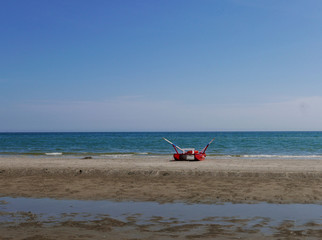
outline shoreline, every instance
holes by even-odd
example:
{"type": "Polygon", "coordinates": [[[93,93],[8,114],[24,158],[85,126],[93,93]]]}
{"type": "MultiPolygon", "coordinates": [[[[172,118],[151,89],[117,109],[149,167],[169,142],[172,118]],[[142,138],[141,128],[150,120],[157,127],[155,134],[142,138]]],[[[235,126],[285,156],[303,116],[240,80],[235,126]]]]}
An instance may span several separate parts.
{"type": "Polygon", "coordinates": [[[322,161],[314,159],[292,159],[288,160],[270,159],[207,159],[201,162],[173,161],[168,157],[157,157],[153,158],[137,156],[119,159],[107,158],[98,158],[88,159],[57,157],[43,157],[0,156],[0,196],[25,197],[68,199],[132,201],[153,201],[162,203],[169,202],[204,203],[220,203],[224,202],[241,203],[256,203],[260,202],[277,203],[307,203],[322,204],[322,161]]]}
{"type": "MultiPolygon", "coordinates": [[[[28,152],[16,153],[8,152],[10,153],[2,152],[0,154],[0,158],[20,157],[39,158],[76,158],[78,159],[86,157],[91,157],[97,159],[108,159],[115,158],[113,159],[130,158],[134,158],[138,157],[143,158],[167,158],[172,159],[175,152],[171,153],[162,153],[140,152],[124,152],[112,153],[108,152],[104,153],[84,152],[77,153],[77,152],[72,153],[60,152],[28,152]]],[[[264,160],[277,159],[281,160],[300,159],[305,159],[322,160],[322,155],[294,155],[262,154],[226,154],[228,155],[221,154],[217,154],[207,153],[206,159],[214,160],[219,159],[252,159],[256,160],[260,159],[264,160]]]]}

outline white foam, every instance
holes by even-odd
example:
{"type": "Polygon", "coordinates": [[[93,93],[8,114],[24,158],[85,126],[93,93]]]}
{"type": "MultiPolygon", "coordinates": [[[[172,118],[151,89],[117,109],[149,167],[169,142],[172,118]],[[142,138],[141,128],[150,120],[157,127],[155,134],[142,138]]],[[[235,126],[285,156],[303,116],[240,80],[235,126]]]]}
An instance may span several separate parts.
{"type": "Polygon", "coordinates": [[[101,155],[102,157],[117,158],[121,158],[133,156],[133,154],[104,154],[106,155],[101,155]]]}
{"type": "Polygon", "coordinates": [[[322,160],[322,155],[268,155],[262,154],[264,155],[241,155],[241,157],[250,158],[302,158],[300,159],[307,158],[321,158],[322,160]]]}
{"type": "Polygon", "coordinates": [[[45,153],[45,155],[52,156],[58,156],[63,155],[63,153],[55,152],[53,153],[45,153]]]}

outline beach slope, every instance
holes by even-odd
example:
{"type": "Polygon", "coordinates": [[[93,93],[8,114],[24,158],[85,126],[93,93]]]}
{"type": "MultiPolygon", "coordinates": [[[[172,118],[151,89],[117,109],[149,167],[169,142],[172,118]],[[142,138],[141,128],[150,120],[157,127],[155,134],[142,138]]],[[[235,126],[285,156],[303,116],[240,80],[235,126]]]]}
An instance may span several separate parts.
{"type": "Polygon", "coordinates": [[[168,202],[178,201],[192,203],[218,203],[222,202],[245,203],[264,202],[275,203],[322,203],[322,162],[318,159],[244,159],[240,158],[222,159],[216,159],[208,158],[203,162],[172,161],[170,156],[136,156],[117,158],[102,158],[84,159],[73,157],[50,157],[2,156],[0,160],[0,195],[18,197],[47,197],[61,199],[89,199],[96,200],[100,199],[168,202]]]}

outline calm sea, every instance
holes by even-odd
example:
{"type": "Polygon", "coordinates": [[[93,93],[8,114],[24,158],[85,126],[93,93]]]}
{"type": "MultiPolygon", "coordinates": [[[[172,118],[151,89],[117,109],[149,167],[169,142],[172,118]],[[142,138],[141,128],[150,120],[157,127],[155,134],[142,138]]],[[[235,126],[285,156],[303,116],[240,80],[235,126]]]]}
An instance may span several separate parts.
{"type": "Polygon", "coordinates": [[[200,151],[211,139],[215,137],[215,141],[210,145],[207,151],[208,156],[219,157],[229,157],[254,158],[258,157],[265,158],[287,158],[291,157],[308,158],[322,158],[322,132],[112,132],[95,132],[91,133],[0,133],[0,155],[15,155],[19,154],[26,155],[73,155],[114,156],[127,154],[146,155],[161,155],[172,154],[174,151],[171,145],[162,139],[164,137],[183,148],[193,147],[200,151]]]}

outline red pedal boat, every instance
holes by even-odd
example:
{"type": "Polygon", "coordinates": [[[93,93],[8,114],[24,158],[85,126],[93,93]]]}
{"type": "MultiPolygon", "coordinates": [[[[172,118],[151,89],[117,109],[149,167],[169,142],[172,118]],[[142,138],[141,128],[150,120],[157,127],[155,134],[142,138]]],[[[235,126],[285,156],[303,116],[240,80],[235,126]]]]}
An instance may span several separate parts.
{"type": "Polygon", "coordinates": [[[173,143],[167,139],[166,138],[162,138],[166,141],[171,144],[174,148],[176,152],[173,156],[174,158],[174,160],[190,160],[201,161],[205,160],[206,154],[205,152],[210,144],[212,143],[215,138],[212,139],[206,146],[202,151],[195,150],[194,148],[183,149],[173,143]],[[181,153],[178,152],[178,148],[181,152],[181,153]]]}

